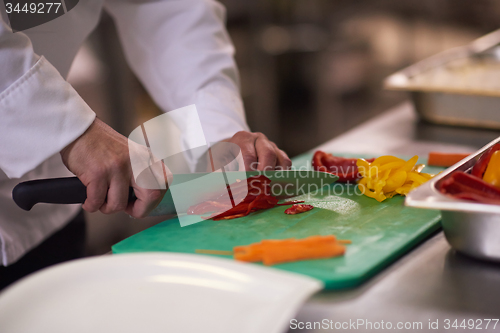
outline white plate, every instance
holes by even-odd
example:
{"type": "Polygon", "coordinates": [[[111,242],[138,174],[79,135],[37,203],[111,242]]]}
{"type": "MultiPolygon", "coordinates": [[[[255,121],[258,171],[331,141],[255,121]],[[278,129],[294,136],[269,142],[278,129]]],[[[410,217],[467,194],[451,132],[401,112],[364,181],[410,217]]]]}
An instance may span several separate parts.
{"type": "Polygon", "coordinates": [[[0,294],[0,333],[90,333],[137,333],[194,332],[262,333],[283,332],[299,307],[309,296],[323,287],[320,281],[299,275],[230,260],[198,255],[165,253],[148,253],[105,256],[74,261],[49,268],[23,279],[0,294]]]}

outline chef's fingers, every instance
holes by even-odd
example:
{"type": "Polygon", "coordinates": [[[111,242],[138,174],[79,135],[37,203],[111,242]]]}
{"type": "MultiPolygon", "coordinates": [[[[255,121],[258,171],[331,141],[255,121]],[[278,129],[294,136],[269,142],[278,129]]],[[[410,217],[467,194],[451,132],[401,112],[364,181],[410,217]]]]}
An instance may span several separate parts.
{"type": "Polygon", "coordinates": [[[137,187],[134,187],[134,191],[137,198],[134,202],[130,202],[125,210],[126,213],[135,218],[143,218],[148,216],[149,214],[161,201],[165,192],[161,190],[150,190],[137,187]]]}
{"type": "MultiPolygon", "coordinates": [[[[160,185],[160,182],[166,182],[163,178],[163,170],[159,174],[161,167],[160,163],[156,163],[148,170],[153,172],[149,175],[157,179],[157,186],[162,186],[161,189],[153,187],[149,189],[141,187],[136,183],[133,175],[130,180],[131,185],[134,189],[136,200],[132,202],[130,202],[125,210],[126,213],[135,218],[140,218],[147,217],[152,210],[158,206],[167,190],[169,184],[164,184],[160,185]]],[[[149,182],[149,186],[154,183],[149,182]]]]}
{"type": "Polygon", "coordinates": [[[87,198],[82,207],[85,210],[89,212],[94,212],[98,211],[105,201],[107,193],[108,187],[108,183],[101,178],[96,178],[99,180],[90,182],[86,185],[87,189],[87,198]]]}
{"type": "Polygon", "coordinates": [[[240,147],[243,158],[245,169],[248,171],[257,169],[258,159],[256,150],[255,143],[258,138],[257,134],[241,131],[235,134],[231,140],[231,142],[236,144],[240,147]]]}
{"type": "Polygon", "coordinates": [[[99,210],[105,214],[110,214],[125,210],[127,206],[128,202],[129,185],[128,178],[123,174],[119,173],[112,179],[108,191],[106,201],[99,210]]]}
{"type": "Polygon", "coordinates": [[[280,149],[273,143],[276,153],[278,161],[277,162],[276,169],[280,169],[287,170],[291,168],[292,163],[290,159],[286,153],[282,150],[280,149]]]}
{"type": "Polygon", "coordinates": [[[271,142],[267,138],[264,134],[258,133],[258,137],[255,143],[255,149],[257,153],[258,163],[258,170],[274,170],[276,166],[277,156],[275,148],[271,142]]]}

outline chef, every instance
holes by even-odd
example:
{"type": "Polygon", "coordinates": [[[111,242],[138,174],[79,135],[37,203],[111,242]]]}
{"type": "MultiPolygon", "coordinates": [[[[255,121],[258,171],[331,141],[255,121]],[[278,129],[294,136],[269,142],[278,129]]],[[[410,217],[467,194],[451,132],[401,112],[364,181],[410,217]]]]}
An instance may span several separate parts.
{"type": "Polygon", "coordinates": [[[82,43],[97,25],[102,10],[109,12],[115,21],[124,50],[130,66],[162,110],[169,111],[195,103],[207,142],[227,141],[237,144],[241,149],[246,167],[255,166],[259,169],[291,166],[287,155],[262,134],[249,132],[239,91],[238,73],[233,57],[234,50],[224,25],[225,12],[222,5],[212,0],[80,0],[75,7],[53,20],[20,32],[13,32],[10,27],[6,10],[10,10],[7,0],[0,3],[1,18],[0,29],[0,288],[35,270],[83,255],[85,225],[81,207],[76,205],[37,205],[28,213],[14,205],[11,195],[13,187],[20,181],[76,175],[87,187],[87,199],[83,205],[83,210],[108,214],[123,211],[136,218],[145,217],[161,201],[162,191],[141,189],[133,180],[126,138],[97,118],[92,110],[65,79],[75,56],[82,43]],[[129,185],[134,188],[137,201],[127,205],[129,185]]]}

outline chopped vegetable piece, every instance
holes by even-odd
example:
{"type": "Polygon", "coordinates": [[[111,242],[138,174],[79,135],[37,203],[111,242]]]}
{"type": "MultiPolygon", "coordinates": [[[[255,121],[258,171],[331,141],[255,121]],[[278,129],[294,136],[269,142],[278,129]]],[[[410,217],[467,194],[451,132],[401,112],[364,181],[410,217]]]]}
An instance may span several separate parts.
{"type": "Polygon", "coordinates": [[[454,153],[434,152],[430,152],[429,154],[428,161],[428,165],[433,166],[449,167],[455,164],[465,158],[469,156],[469,154],[463,153],[454,153]]]}
{"type": "Polygon", "coordinates": [[[270,194],[271,192],[270,179],[263,175],[249,177],[246,182],[238,182],[238,184],[231,186],[231,199],[238,196],[244,190],[248,187],[248,192],[246,196],[241,202],[234,206],[227,203],[227,192],[221,194],[217,194],[214,198],[188,208],[188,214],[193,215],[197,215],[213,213],[205,219],[213,219],[214,221],[232,219],[246,216],[254,211],[272,208],[278,205],[292,205],[301,201],[291,201],[278,204],[278,199],[270,194]]]}
{"type": "Polygon", "coordinates": [[[357,163],[359,174],[363,177],[358,181],[358,185],[363,194],[380,202],[392,197],[397,194],[402,195],[407,195],[410,191],[433,177],[433,175],[420,172],[422,165],[417,165],[418,156],[414,156],[410,160],[406,161],[396,157],[387,155],[379,157],[372,162],[362,159],[358,159],[357,163]]]}
{"type": "Polygon", "coordinates": [[[312,259],[329,258],[343,255],[345,252],[345,246],[339,243],[333,235],[327,236],[313,236],[302,239],[264,240],[258,243],[254,243],[246,246],[238,246],[234,248],[234,259],[249,262],[258,262],[262,261],[265,265],[270,265],[287,262],[312,259]]]}
{"type": "Polygon", "coordinates": [[[490,184],[479,178],[461,171],[456,171],[446,179],[441,182],[438,186],[439,191],[444,194],[449,195],[455,198],[491,204],[500,204],[500,189],[490,184]]]}
{"type": "MultiPolygon", "coordinates": [[[[338,182],[353,182],[360,178],[358,171],[357,160],[356,158],[347,158],[335,156],[331,154],[326,153],[322,151],[316,151],[313,156],[312,163],[313,169],[319,171],[331,173],[339,177],[338,182]]],[[[368,163],[374,160],[372,159],[367,159],[368,163]]]]}
{"type": "Polygon", "coordinates": [[[488,164],[485,172],[483,176],[483,180],[488,183],[494,186],[499,187],[500,187],[500,151],[495,151],[492,155],[488,164]]]}
{"type": "Polygon", "coordinates": [[[294,205],[287,209],[286,209],[284,213],[289,215],[293,215],[309,211],[313,209],[314,208],[312,205],[302,204],[294,204],[294,205]]]}
{"type": "Polygon", "coordinates": [[[493,153],[500,150],[500,144],[497,143],[482,154],[472,169],[471,174],[476,177],[483,178],[484,172],[485,172],[491,157],[493,153]]]}

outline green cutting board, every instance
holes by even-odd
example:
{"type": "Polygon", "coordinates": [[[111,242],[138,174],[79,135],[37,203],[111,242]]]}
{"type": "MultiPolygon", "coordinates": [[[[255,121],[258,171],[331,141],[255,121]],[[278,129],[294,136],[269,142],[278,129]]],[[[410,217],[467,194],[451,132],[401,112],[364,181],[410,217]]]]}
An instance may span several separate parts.
{"type": "MultiPolygon", "coordinates": [[[[285,206],[278,206],[272,209],[255,212],[246,217],[230,220],[213,221],[209,220],[181,228],[176,218],[168,220],[130,237],[112,247],[113,253],[123,253],[157,251],[192,253],[197,249],[219,250],[230,251],[237,245],[245,245],[267,239],[303,238],[313,235],[335,235],[340,239],[352,240],[344,256],[334,258],[303,261],[276,265],[271,267],[310,276],[324,282],[326,289],[339,289],[357,286],[378,272],[404,254],[439,228],[440,215],[439,211],[410,208],[403,205],[404,197],[397,196],[380,203],[373,199],[365,196],[355,195],[356,186],[336,183],[323,188],[323,192],[302,196],[307,203],[316,207],[311,211],[295,215],[284,215],[285,206]]],[[[305,154],[294,159],[293,163],[296,168],[310,164],[311,154],[305,154]]],[[[424,172],[437,173],[444,169],[427,167],[424,172]]]]}

